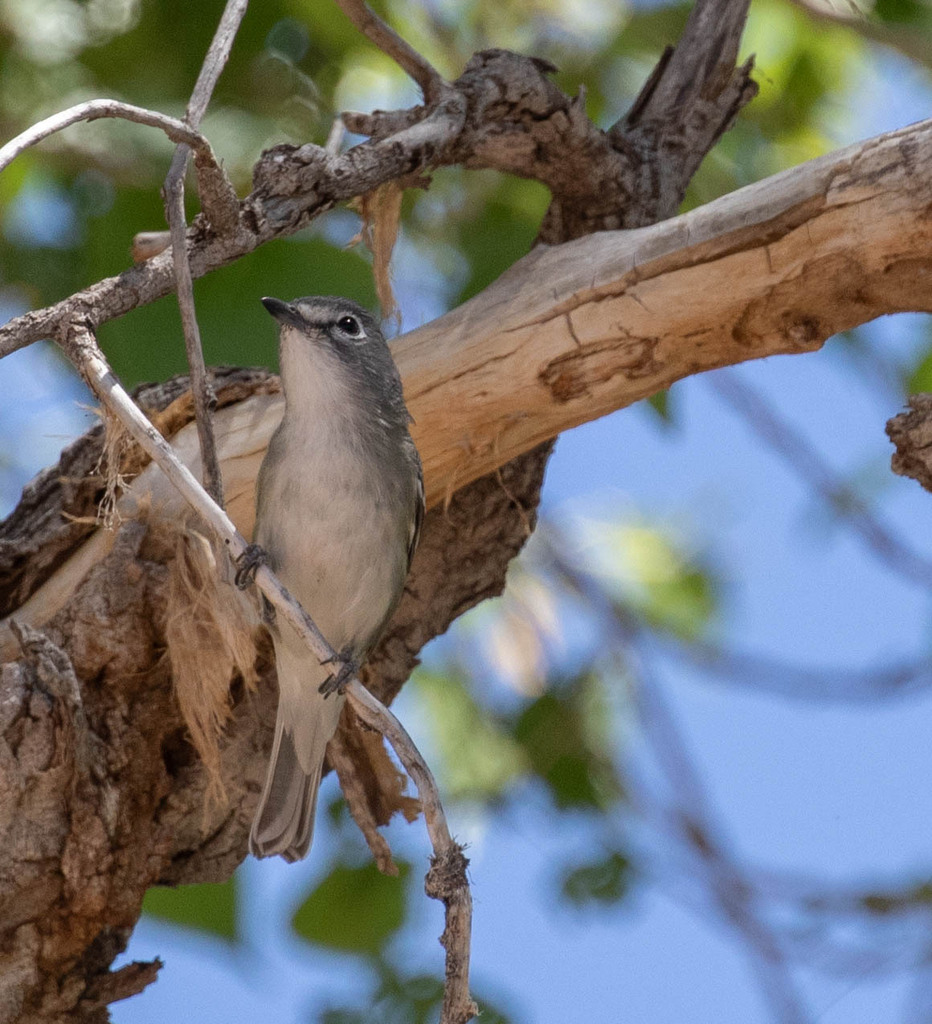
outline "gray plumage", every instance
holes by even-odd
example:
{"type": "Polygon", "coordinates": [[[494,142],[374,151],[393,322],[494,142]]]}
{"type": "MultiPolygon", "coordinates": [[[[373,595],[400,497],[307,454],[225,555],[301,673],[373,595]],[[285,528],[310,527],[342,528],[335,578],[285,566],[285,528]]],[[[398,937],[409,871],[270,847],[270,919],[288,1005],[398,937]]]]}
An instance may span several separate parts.
{"type": "MultiPolygon", "coordinates": [[[[287,303],[267,297],[261,301],[280,324],[280,370],[285,399],[285,415],[270,444],[258,476],[255,542],[265,551],[271,568],[310,615],[332,647],[359,664],[378,637],[400,598],[423,516],[424,498],[420,461],[408,431],[409,416],[403,398],[401,380],[375,318],[352,301],[333,297],[306,297],[287,303]]],[[[275,736],[266,781],[250,835],[250,850],[257,858],[279,854],[291,862],[306,855],[310,844],[325,748],[336,729],[344,699],[339,693],[323,697],[318,688],[339,665],[320,665],[288,624],[272,625],[279,689],[275,736]]]]}

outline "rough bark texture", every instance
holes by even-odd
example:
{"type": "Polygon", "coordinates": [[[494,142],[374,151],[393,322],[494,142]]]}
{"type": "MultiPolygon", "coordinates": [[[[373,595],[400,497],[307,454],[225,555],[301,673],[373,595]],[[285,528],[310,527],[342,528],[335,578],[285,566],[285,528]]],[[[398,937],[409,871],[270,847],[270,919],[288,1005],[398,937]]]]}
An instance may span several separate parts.
{"type": "Polygon", "coordinates": [[[890,420],[887,425],[887,433],[896,450],[891,459],[891,467],[896,474],[915,479],[926,490],[932,492],[932,395],[928,394],[910,395],[908,409],[890,420]]]}
{"type": "MultiPolygon", "coordinates": [[[[136,992],[153,977],[158,965],[136,965],[111,975],[108,966],[127,941],[148,885],[225,879],[245,855],[248,827],[263,775],[275,702],[274,673],[266,651],[259,651],[259,691],[253,696],[233,679],[234,710],[222,756],[229,801],[222,805],[206,803],[207,775],[191,749],[179,716],[164,650],[167,578],[174,549],[167,524],[139,518],[122,525],[39,635],[22,630],[18,660],[3,667],[0,685],[0,809],[5,840],[0,849],[0,1020],[105,1020],[107,1002],[136,992]]],[[[325,209],[391,180],[448,163],[495,168],[546,182],[555,196],[540,237],[554,243],[600,228],[641,225],[674,212],[694,168],[754,91],[747,69],[732,66],[747,4],[702,0],[677,56],[662,63],[631,123],[604,134],[547,80],[544,63],[495,50],[477,56],[432,107],[362,119],[373,140],[336,158],[313,146],[277,147],[263,155],[236,228],[222,233],[202,217],[188,231],[191,271],[196,277],[247,254],[262,242],[299,230],[325,209]],[[727,27],[715,32],[697,31],[706,22],[727,27]],[[690,158],[666,163],[674,150],[690,158]],[[650,138],[635,135],[650,122],[650,138]]],[[[532,528],[549,443],[544,443],[437,504],[429,513],[407,593],[366,674],[374,692],[389,700],[397,693],[424,643],[475,602],[502,589],[507,565],[532,528]]],[[[85,522],[62,522],[62,515],[91,516],[102,486],[96,471],[101,431],[69,448],[61,467],[43,474],[24,494],[24,503],[0,529],[0,615],[15,611],[95,529],[85,522]]],[[[171,256],[167,252],[54,306],[27,314],[0,329],[0,355],[58,331],[77,315],[96,325],[172,291],[171,256]]],[[[174,384],[143,396],[165,429],[187,418],[188,402],[174,384]]],[[[216,383],[221,402],[271,386],[262,375],[238,377],[216,383]]]]}

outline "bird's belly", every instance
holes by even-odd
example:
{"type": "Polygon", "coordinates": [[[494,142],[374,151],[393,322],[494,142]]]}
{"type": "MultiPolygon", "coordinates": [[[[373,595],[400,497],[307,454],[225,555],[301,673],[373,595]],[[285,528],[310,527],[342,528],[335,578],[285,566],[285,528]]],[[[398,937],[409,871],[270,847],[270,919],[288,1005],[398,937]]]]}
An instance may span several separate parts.
{"type": "Polygon", "coordinates": [[[397,514],[392,514],[364,479],[335,475],[331,470],[315,480],[309,475],[302,480],[289,480],[267,497],[294,511],[288,515],[262,516],[256,540],[267,551],[273,568],[287,587],[301,603],[333,648],[340,650],[350,644],[362,654],[383,621],[403,584],[405,572],[405,544],[397,514]]]}

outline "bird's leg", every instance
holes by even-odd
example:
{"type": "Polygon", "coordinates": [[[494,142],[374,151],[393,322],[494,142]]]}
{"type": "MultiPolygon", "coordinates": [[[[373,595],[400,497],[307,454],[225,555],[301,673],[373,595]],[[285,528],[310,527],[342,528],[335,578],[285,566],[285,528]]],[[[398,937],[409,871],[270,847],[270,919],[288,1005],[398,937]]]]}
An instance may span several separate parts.
{"type": "Polygon", "coordinates": [[[334,693],[343,694],[346,684],[358,673],[360,665],[359,659],[353,655],[352,645],[347,645],[338,653],[320,663],[324,665],[331,664],[339,664],[338,670],[330,675],[319,687],[319,692],[326,697],[334,693]]]}
{"type": "Polygon", "coordinates": [[[258,568],[263,564],[267,563],[268,557],[265,551],[259,544],[250,543],[241,555],[234,560],[236,567],[236,573],[234,579],[237,588],[244,589],[254,581],[258,568]]]}

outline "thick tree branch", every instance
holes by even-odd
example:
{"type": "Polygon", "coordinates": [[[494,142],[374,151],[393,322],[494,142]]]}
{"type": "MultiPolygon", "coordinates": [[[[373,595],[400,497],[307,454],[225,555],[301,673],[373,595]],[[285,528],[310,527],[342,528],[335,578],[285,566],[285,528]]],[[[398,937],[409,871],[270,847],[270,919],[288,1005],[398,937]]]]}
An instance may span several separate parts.
{"type": "Polygon", "coordinates": [[[932,297],[921,283],[932,270],[932,185],[932,120],[855,145],[778,175],[674,219],[637,231],[605,232],[530,254],[474,299],[444,317],[398,340],[394,346],[424,463],[429,502],[434,502],[549,437],[650,395],[687,375],[768,355],[814,351],[831,335],[889,312],[932,310],[932,297]]]}
{"type": "MultiPolygon", "coordinates": [[[[654,227],[626,232],[605,232],[561,246],[541,248],[517,263],[498,281],[460,308],[392,344],[415,422],[413,430],[423,460],[429,507],[441,505],[456,491],[569,428],[635,402],[693,373],[775,354],[813,351],[832,334],[891,311],[932,310],[932,298],[916,282],[932,271],[932,222],[927,213],[932,196],[927,169],[932,165],[932,122],[924,122],[817,160],[654,227]]],[[[281,416],[281,399],[263,394],[217,417],[216,427],[226,463],[249,456],[254,475],[264,445],[281,416]]],[[[61,573],[46,595],[36,594],[28,621],[36,625],[60,607],[69,590],[61,573]]],[[[243,534],[251,534],[253,515],[252,479],[228,498],[229,513],[243,534]]]]}
{"type": "MultiPolygon", "coordinates": [[[[334,205],[411,174],[453,164],[494,169],[539,180],[555,194],[540,238],[551,245],[594,230],[642,224],[656,217],[658,208],[653,188],[644,190],[643,156],[630,147],[618,147],[586,117],[580,101],[567,98],[547,79],[551,64],[497,49],[478,53],[435,105],[389,115],[346,116],[349,128],[376,131],[374,138],[336,157],[319,146],[278,146],[266,152],[255,168],[253,193],[241,203],[239,222],[230,229],[199,218],[188,231],[190,269],[195,279],[248,253],[267,241],[294,233],[334,205]],[[387,123],[393,133],[381,133],[387,123]]],[[[113,278],[108,278],[48,308],[27,313],[0,327],[0,356],[58,332],[63,324],[84,316],[95,326],[168,294],[174,288],[170,256],[164,253],[113,278]]],[[[673,176],[683,191],[689,178],[684,171],[673,176]]],[[[707,131],[709,146],[725,125],[707,131]]],[[[721,112],[727,124],[734,115],[734,105],[721,112]]],[[[710,127],[715,119],[709,113],[705,122],[710,127]]]]}

